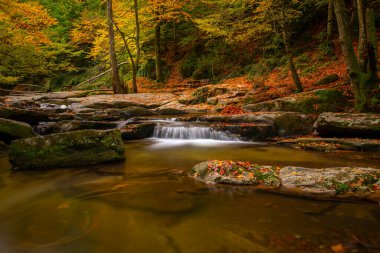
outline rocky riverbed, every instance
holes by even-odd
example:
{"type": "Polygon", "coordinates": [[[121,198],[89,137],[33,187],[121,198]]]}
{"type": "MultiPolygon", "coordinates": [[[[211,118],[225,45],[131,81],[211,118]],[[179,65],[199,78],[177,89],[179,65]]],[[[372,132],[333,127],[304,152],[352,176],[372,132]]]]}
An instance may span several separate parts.
{"type": "MultiPolygon", "coordinates": [[[[339,112],[344,101],[337,100],[334,107],[327,106],[335,97],[340,96],[338,91],[326,91],[322,90],[300,96],[253,104],[243,107],[245,111],[232,115],[220,113],[219,103],[199,110],[191,102],[171,93],[114,95],[104,94],[96,95],[83,92],[49,93],[24,93],[2,97],[0,107],[0,130],[1,150],[9,150],[10,160],[14,167],[28,169],[79,166],[120,160],[124,159],[122,140],[126,141],[152,137],[190,139],[202,138],[226,141],[263,141],[296,148],[320,152],[354,151],[367,152],[378,152],[380,148],[377,138],[380,133],[379,116],[375,114],[356,114],[339,112]],[[318,110],[303,109],[310,104],[318,104],[318,110]],[[198,114],[188,114],[195,111],[198,114]]],[[[301,174],[305,179],[309,175],[324,177],[326,173],[332,178],[340,178],[342,173],[350,174],[358,170],[366,171],[367,169],[349,167],[337,169],[333,168],[320,171],[306,168],[286,167],[279,171],[301,174]]],[[[284,187],[285,178],[278,177],[284,174],[275,170],[270,185],[260,184],[260,188],[269,188],[274,191],[303,195],[313,195],[310,189],[295,187],[291,192],[289,187],[284,187]]],[[[246,95],[236,94],[226,89],[202,88],[208,98],[230,97],[235,100],[246,95]]],[[[231,177],[219,179],[221,183],[258,184],[251,178],[246,176],[237,178],[231,177]]],[[[350,189],[341,196],[357,197],[365,200],[372,199],[372,194],[354,192],[350,189]]],[[[332,194],[334,190],[330,184],[324,191],[329,192],[326,196],[338,198],[332,194]]],[[[343,184],[355,183],[351,177],[343,184]]]]}

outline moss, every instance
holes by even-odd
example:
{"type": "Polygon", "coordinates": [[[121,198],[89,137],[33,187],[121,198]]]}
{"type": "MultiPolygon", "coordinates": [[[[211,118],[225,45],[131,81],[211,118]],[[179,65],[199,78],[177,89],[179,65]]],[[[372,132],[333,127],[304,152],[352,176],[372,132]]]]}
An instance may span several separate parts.
{"type": "Polygon", "coordinates": [[[57,134],[44,137],[39,137],[26,139],[12,142],[10,149],[10,162],[17,167],[24,168],[39,168],[58,167],[79,166],[123,159],[124,155],[124,149],[119,130],[105,131],[85,130],[61,134],[57,134]]]}
{"type": "Polygon", "coordinates": [[[347,102],[342,92],[338,90],[333,89],[331,90],[320,90],[313,93],[312,95],[301,100],[297,106],[301,112],[306,113],[317,113],[326,112],[333,111],[331,112],[341,111],[344,106],[345,106],[347,102]]]}
{"type": "Polygon", "coordinates": [[[21,138],[25,138],[32,137],[36,136],[36,133],[33,132],[32,127],[28,124],[11,120],[4,119],[0,119],[0,136],[3,140],[8,141],[21,138]]]}

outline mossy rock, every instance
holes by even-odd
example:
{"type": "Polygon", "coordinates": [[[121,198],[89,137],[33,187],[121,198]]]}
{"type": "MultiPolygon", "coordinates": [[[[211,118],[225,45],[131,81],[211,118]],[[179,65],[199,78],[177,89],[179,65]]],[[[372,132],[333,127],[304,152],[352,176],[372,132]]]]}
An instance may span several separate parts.
{"type": "Polygon", "coordinates": [[[4,119],[0,118],[0,139],[6,142],[9,142],[16,139],[24,138],[33,137],[37,135],[29,124],[12,120],[4,119]]]}
{"type": "Polygon", "coordinates": [[[318,169],[314,168],[292,167],[263,166],[247,162],[231,161],[223,161],[214,160],[198,164],[192,168],[189,175],[198,180],[210,184],[250,185],[252,189],[257,189],[290,195],[323,199],[340,199],[370,201],[377,203],[380,201],[380,174],[379,170],[371,168],[349,167],[327,168],[318,169]]]}
{"type": "Polygon", "coordinates": [[[327,112],[338,112],[343,110],[347,105],[348,101],[347,99],[340,90],[332,89],[326,89],[322,90],[319,90],[312,92],[303,93],[293,97],[287,97],[269,101],[254,104],[250,104],[243,107],[244,110],[248,112],[271,111],[286,111],[307,113],[309,114],[327,112]]]}
{"type": "Polygon", "coordinates": [[[23,169],[44,169],[62,167],[70,167],[92,165],[107,162],[119,161],[124,159],[124,145],[121,138],[121,134],[119,130],[100,131],[94,130],[84,130],[39,137],[28,138],[13,141],[10,146],[9,151],[9,159],[14,168],[23,169]]]}

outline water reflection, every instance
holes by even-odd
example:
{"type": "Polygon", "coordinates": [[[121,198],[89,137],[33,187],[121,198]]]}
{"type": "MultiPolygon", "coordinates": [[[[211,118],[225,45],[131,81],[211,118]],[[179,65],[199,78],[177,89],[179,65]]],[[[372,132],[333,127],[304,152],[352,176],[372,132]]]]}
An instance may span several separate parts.
{"type": "Polygon", "coordinates": [[[377,167],[380,163],[376,154],[351,153],[327,154],[300,151],[265,145],[238,144],[207,147],[197,145],[163,146],[159,148],[152,148],[157,142],[150,140],[129,142],[126,146],[127,160],[123,163],[100,165],[89,168],[55,170],[39,172],[10,172],[6,157],[0,158],[0,252],[14,253],[22,252],[53,253],[82,252],[247,252],[331,252],[331,245],[351,242],[354,235],[370,245],[379,244],[380,209],[378,205],[308,200],[252,191],[251,187],[237,187],[225,185],[207,185],[197,182],[186,176],[187,170],[200,161],[211,159],[223,159],[244,160],[271,165],[295,165],[313,167],[356,165],[377,167]]]}

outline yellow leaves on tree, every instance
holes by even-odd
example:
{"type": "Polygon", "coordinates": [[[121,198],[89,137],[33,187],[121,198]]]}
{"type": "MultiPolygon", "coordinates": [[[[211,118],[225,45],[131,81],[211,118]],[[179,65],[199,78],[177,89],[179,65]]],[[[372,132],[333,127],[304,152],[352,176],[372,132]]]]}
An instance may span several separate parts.
{"type": "Polygon", "coordinates": [[[49,44],[50,41],[46,32],[46,29],[55,24],[56,24],[56,20],[50,17],[47,11],[40,5],[36,2],[33,1],[23,2],[12,0],[0,0],[0,16],[1,32],[6,34],[6,36],[2,36],[2,40],[7,40],[7,43],[14,45],[26,45],[31,44],[36,45],[49,44]]]}

